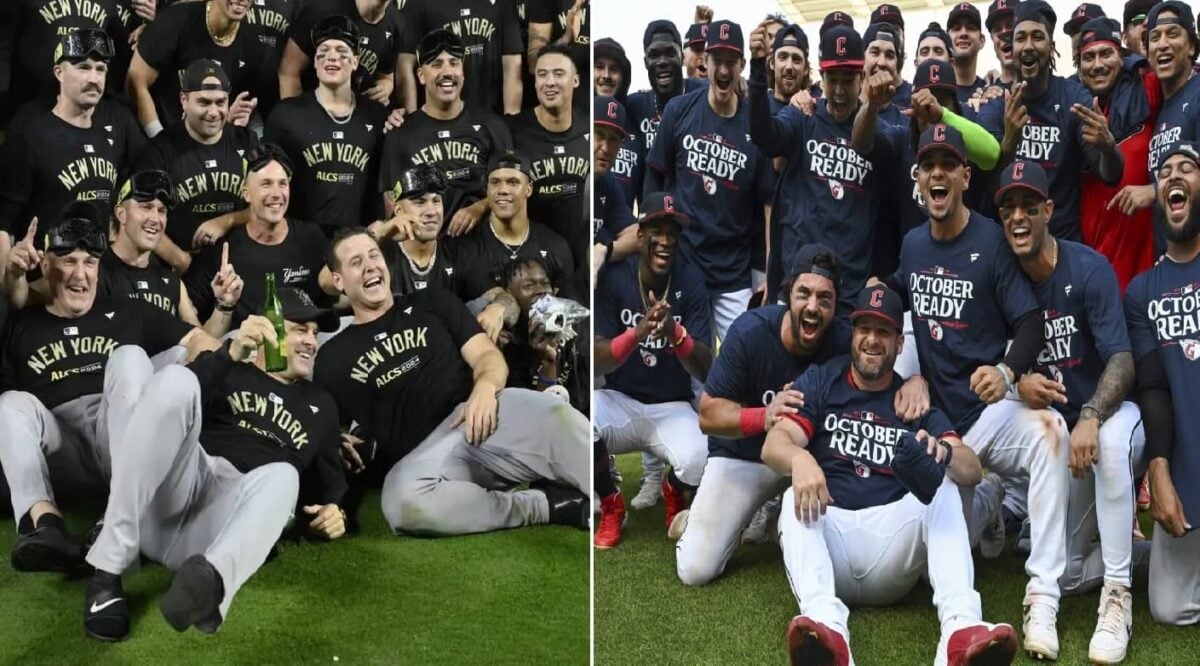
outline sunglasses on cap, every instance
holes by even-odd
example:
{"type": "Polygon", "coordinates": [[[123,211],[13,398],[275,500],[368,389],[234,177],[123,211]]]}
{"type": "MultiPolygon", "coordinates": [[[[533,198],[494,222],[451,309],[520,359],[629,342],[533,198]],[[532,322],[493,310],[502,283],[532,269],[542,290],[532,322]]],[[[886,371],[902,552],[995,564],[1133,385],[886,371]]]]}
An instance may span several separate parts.
{"type": "Polygon", "coordinates": [[[289,179],[293,173],[293,166],[287,155],[278,145],[266,143],[248,153],[245,157],[245,162],[248,172],[257,172],[273,161],[278,162],[284,169],[289,179]]]}
{"type": "Polygon", "coordinates": [[[103,231],[91,220],[84,218],[66,218],[47,233],[45,239],[45,247],[48,252],[60,257],[68,255],[76,250],[83,249],[96,258],[101,256],[107,248],[107,239],[103,231]]]}
{"type": "Polygon", "coordinates": [[[440,53],[445,52],[456,59],[463,59],[465,52],[465,47],[461,39],[451,31],[440,28],[429,33],[421,39],[417,50],[419,62],[423,64],[427,64],[436,58],[440,53]]]}
{"type": "Polygon", "coordinates": [[[168,208],[173,206],[175,202],[172,192],[173,187],[169,175],[161,170],[138,171],[124,182],[118,194],[117,202],[121,203],[130,198],[140,202],[158,200],[165,204],[168,208]]]}
{"type": "Polygon", "coordinates": [[[361,35],[358,27],[350,18],[339,15],[324,17],[312,30],[310,35],[314,48],[324,42],[330,40],[339,40],[344,42],[357,54],[361,35]]]}
{"type": "Polygon", "coordinates": [[[430,165],[419,165],[403,172],[391,191],[391,198],[395,201],[417,198],[432,193],[441,194],[447,189],[447,181],[445,175],[442,171],[430,165]]]}
{"type": "Polygon", "coordinates": [[[79,61],[90,58],[102,61],[109,61],[114,55],[114,46],[110,37],[102,30],[95,28],[82,28],[66,35],[61,38],[54,54],[54,63],[58,64],[65,60],[74,61],[79,61]]]}

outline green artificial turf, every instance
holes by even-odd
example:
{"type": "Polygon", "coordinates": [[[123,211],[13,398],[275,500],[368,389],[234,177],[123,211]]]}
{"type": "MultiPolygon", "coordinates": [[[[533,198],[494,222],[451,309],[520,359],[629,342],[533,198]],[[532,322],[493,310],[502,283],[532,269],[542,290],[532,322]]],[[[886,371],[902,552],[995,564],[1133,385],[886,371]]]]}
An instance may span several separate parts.
{"type": "MultiPolygon", "coordinates": [[[[85,637],[82,629],[84,580],[68,580],[55,574],[20,574],[6,562],[15,537],[12,520],[0,521],[0,664],[235,664],[492,663],[587,664],[589,656],[588,534],[562,526],[543,526],[448,539],[423,539],[392,536],[384,525],[376,492],[367,495],[361,513],[363,533],[332,543],[284,543],[280,557],[261,568],[240,590],[221,629],[216,634],[176,633],[163,619],[156,602],[170,585],[170,571],[152,564],[124,577],[133,617],[132,636],[122,644],[106,645],[85,637]]],[[[81,535],[95,515],[96,509],[67,511],[71,528],[81,535]]]]}
{"type": "MultiPolygon", "coordinates": [[[[637,512],[630,507],[623,541],[616,549],[595,552],[595,663],[599,666],[622,664],[786,664],[785,638],[787,625],[798,609],[789,588],[778,545],[744,546],[736,551],[722,577],[702,588],[685,587],[675,576],[674,543],[666,538],[662,504],[637,512]]],[[[906,666],[933,663],[939,628],[928,585],[921,582],[900,604],[889,608],[850,609],[851,649],[859,666],[906,666]]],[[[1134,633],[1126,663],[1154,665],[1200,664],[1200,627],[1168,627],[1157,624],[1149,617],[1145,573],[1134,578],[1134,633]]],[[[1001,559],[976,562],[976,587],[982,597],[985,620],[1009,623],[1020,631],[1023,592],[1027,581],[1020,557],[1012,552],[1011,543],[1001,559]]],[[[1096,620],[1099,592],[1064,598],[1059,616],[1060,664],[1087,664],[1087,648],[1096,620]]],[[[637,493],[640,474],[640,454],[617,457],[627,503],[637,493]]],[[[1015,663],[1038,663],[1022,655],[1015,663]]],[[[1149,521],[1143,515],[1143,528],[1149,534],[1149,521]]]]}

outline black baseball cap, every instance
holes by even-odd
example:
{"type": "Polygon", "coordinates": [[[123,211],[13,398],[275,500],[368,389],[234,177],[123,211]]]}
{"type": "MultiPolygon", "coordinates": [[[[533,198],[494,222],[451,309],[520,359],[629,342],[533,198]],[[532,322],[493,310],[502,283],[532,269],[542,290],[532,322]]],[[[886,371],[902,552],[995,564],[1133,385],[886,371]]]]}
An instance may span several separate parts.
{"type": "Polygon", "coordinates": [[[685,213],[677,208],[673,195],[665,192],[655,192],[647,195],[643,200],[641,208],[642,215],[638,221],[639,226],[652,222],[661,220],[676,221],[681,227],[686,227],[690,224],[690,220],[685,213]]]}
{"type": "Polygon", "coordinates": [[[836,290],[840,288],[840,279],[841,273],[840,262],[833,250],[820,243],[809,243],[800,247],[792,261],[787,282],[794,282],[798,276],[811,273],[831,280],[836,290]]]}
{"type": "Polygon", "coordinates": [[[1057,21],[1057,16],[1052,7],[1043,0],[1023,0],[1015,7],[1014,27],[1021,22],[1030,21],[1035,21],[1044,25],[1049,33],[1052,37],[1057,21]]]}
{"type": "Polygon", "coordinates": [[[870,23],[888,23],[903,29],[905,24],[900,8],[892,4],[881,4],[872,11],[870,18],[870,23]]]}
{"type": "Polygon", "coordinates": [[[720,20],[712,23],[707,31],[705,50],[707,52],[717,50],[730,50],[741,56],[744,52],[745,44],[742,30],[739,24],[726,20],[720,20]]]}
{"type": "Polygon", "coordinates": [[[962,164],[967,164],[965,142],[961,133],[957,128],[941,123],[936,123],[925,130],[920,136],[916,158],[918,163],[924,155],[935,150],[949,150],[962,164]]]}
{"type": "Polygon", "coordinates": [[[1104,17],[1097,17],[1084,23],[1079,32],[1080,38],[1078,48],[1080,53],[1097,44],[1109,44],[1119,51],[1122,47],[1122,41],[1121,28],[1115,19],[1104,17]]]}
{"type": "Polygon", "coordinates": [[[418,44],[417,51],[418,63],[423,65],[433,61],[444,51],[452,57],[462,59],[465,53],[465,45],[461,38],[451,31],[443,29],[437,29],[425,35],[418,44]]]}
{"type": "Polygon", "coordinates": [[[710,23],[697,23],[690,26],[687,31],[684,41],[684,46],[689,48],[705,46],[710,23]]]}
{"type": "Polygon", "coordinates": [[[1166,162],[1171,157],[1177,155],[1184,155],[1194,162],[1200,165],[1200,147],[1189,141],[1178,141],[1168,145],[1162,155],[1159,161],[1160,166],[1166,162]]]}
{"type": "Polygon", "coordinates": [[[1016,160],[1007,167],[1001,175],[999,186],[994,196],[995,205],[1000,205],[1005,193],[1015,189],[1026,189],[1042,199],[1049,199],[1048,180],[1045,172],[1040,165],[1035,162],[1020,160],[1016,160]]]}
{"type": "Polygon", "coordinates": [[[674,23],[668,20],[661,19],[650,22],[645,29],[643,37],[643,50],[647,49],[652,41],[654,36],[658,34],[664,34],[669,36],[674,43],[682,49],[682,41],[678,30],[674,23]]]}
{"type": "Polygon", "coordinates": [[[786,46],[792,46],[798,48],[807,55],[809,48],[809,42],[806,34],[800,25],[796,24],[789,24],[777,31],[772,48],[773,51],[786,46]]]}
{"type": "Polygon", "coordinates": [[[316,322],[319,330],[326,333],[336,332],[340,327],[340,321],[337,315],[330,310],[317,307],[307,292],[293,288],[283,288],[278,291],[283,317],[287,321],[298,323],[316,322]]]}
{"type": "Polygon", "coordinates": [[[619,61],[626,58],[625,50],[621,44],[612,38],[602,38],[594,42],[593,49],[595,57],[607,56],[619,61]]]}
{"type": "Polygon", "coordinates": [[[847,69],[857,71],[861,71],[864,65],[865,53],[863,40],[853,28],[837,25],[824,32],[820,39],[819,67],[822,71],[840,69],[847,69]]]}
{"type": "Polygon", "coordinates": [[[1006,17],[1012,18],[1015,14],[1014,10],[1019,0],[994,0],[989,6],[985,23],[986,26],[990,32],[994,32],[993,25],[994,21],[1001,18],[1006,17]]]}
{"type": "Polygon", "coordinates": [[[826,15],[819,30],[819,37],[821,37],[830,29],[836,26],[842,26],[854,29],[854,24],[853,19],[849,14],[839,11],[834,11],[826,15]]]}
{"type": "Polygon", "coordinates": [[[1149,11],[1145,24],[1145,35],[1144,39],[1148,39],[1149,32],[1160,25],[1176,24],[1184,28],[1195,42],[1196,38],[1195,18],[1192,14],[1190,7],[1186,4],[1177,0],[1168,0],[1157,4],[1149,11]],[[1170,11],[1176,14],[1178,18],[1166,17],[1160,18],[1161,12],[1170,11]]]}
{"type": "Polygon", "coordinates": [[[953,56],[953,44],[950,35],[936,22],[931,22],[920,34],[917,41],[918,47],[920,43],[929,37],[934,37],[942,41],[949,55],[953,56]]]}
{"type": "Polygon", "coordinates": [[[160,170],[142,170],[134,173],[125,180],[118,192],[116,203],[118,204],[130,199],[141,202],[159,200],[168,208],[174,205],[173,186],[169,174],[160,170]]]}
{"type": "Polygon", "coordinates": [[[58,64],[64,61],[77,62],[90,58],[107,62],[114,56],[114,46],[112,40],[105,31],[98,28],[82,28],[66,34],[60,37],[54,52],[54,64],[58,64]]]}
{"type": "Polygon", "coordinates": [[[431,164],[419,164],[410,167],[402,172],[390,193],[392,200],[397,201],[404,199],[415,199],[430,193],[443,193],[448,186],[444,172],[431,164]]]}
{"type": "Polygon", "coordinates": [[[180,90],[185,93],[200,91],[222,91],[228,93],[231,89],[231,82],[221,64],[212,59],[202,58],[191,62],[184,72],[181,83],[180,90]],[[211,78],[217,79],[217,83],[206,83],[205,81],[211,78]]]}
{"type": "Polygon", "coordinates": [[[1102,7],[1096,4],[1086,2],[1081,4],[1072,11],[1071,17],[1064,25],[1064,33],[1069,36],[1074,36],[1080,32],[1084,24],[1093,19],[1105,16],[1105,13],[1102,7]]]}
{"type": "Polygon", "coordinates": [[[57,256],[64,256],[80,248],[97,257],[101,256],[108,247],[105,218],[97,207],[88,201],[72,201],[61,209],[58,222],[44,236],[44,248],[57,256]]]}
{"type": "Polygon", "coordinates": [[[1128,27],[1136,20],[1140,18],[1143,23],[1146,19],[1149,12],[1158,2],[1158,0],[1130,0],[1124,4],[1123,19],[1123,27],[1128,27]]]}
{"type": "Polygon", "coordinates": [[[314,50],[326,41],[333,40],[343,41],[355,54],[359,51],[361,32],[355,22],[349,17],[342,15],[332,15],[322,19],[310,30],[310,36],[314,50]]]}
{"type": "Polygon", "coordinates": [[[853,323],[863,317],[871,316],[882,319],[891,325],[899,331],[903,330],[903,316],[904,308],[899,295],[883,283],[863,288],[857,298],[855,308],[849,316],[849,320],[853,323]]]}
{"type": "Polygon", "coordinates": [[[273,161],[277,162],[283,167],[289,178],[294,174],[293,164],[282,148],[272,143],[262,143],[257,147],[247,152],[244,158],[247,173],[259,171],[273,161]]]}
{"type": "Polygon", "coordinates": [[[521,153],[515,150],[509,150],[492,155],[488,164],[488,172],[489,174],[497,170],[509,168],[518,170],[528,178],[532,178],[531,169],[528,159],[521,153]]]}
{"type": "Polygon", "coordinates": [[[900,48],[899,37],[896,32],[896,28],[893,24],[883,23],[871,23],[864,32],[862,39],[865,48],[875,41],[881,40],[891,42],[898,52],[900,48]]]}
{"type": "Polygon", "coordinates": [[[913,92],[925,89],[942,90],[957,93],[957,84],[952,64],[944,60],[931,58],[922,62],[917,68],[912,81],[913,92]]]}
{"type": "Polygon", "coordinates": [[[609,96],[595,96],[594,103],[593,124],[606,126],[611,128],[627,138],[628,134],[626,108],[615,98],[609,96]]]}
{"type": "Polygon", "coordinates": [[[947,27],[951,28],[960,21],[966,21],[978,28],[983,28],[982,18],[978,8],[968,2],[959,2],[950,12],[947,21],[947,27]]]}

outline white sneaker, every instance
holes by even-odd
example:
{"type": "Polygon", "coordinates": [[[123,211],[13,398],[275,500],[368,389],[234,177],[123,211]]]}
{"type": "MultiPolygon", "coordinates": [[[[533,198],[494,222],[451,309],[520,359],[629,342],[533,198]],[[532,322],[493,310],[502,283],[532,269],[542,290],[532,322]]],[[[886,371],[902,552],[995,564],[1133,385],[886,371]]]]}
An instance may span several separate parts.
{"type": "Polygon", "coordinates": [[[685,531],[687,526],[689,513],[689,509],[684,509],[676,514],[668,528],[667,536],[671,540],[679,540],[685,531]]]}
{"type": "Polygon", "coordinates": [[[741,536],[741,544],[764,544],[777,539],[778,532],[776,528],[781,510],[781,496],[776,496],[767,501],[757,510],[748,526],[744,530],[741,536]]]}
{"type": "Polygon", "coordinates": [[[1091,662],[1097,664],[1116,664],[1121,662],[1125,657],[1132,630],[1132,597],[1128,588],[1105,583],[1098,611],[1098,620],[1095,631],[1090,641],[1088,657],[1091,662]]]}
{"type": "Polygon", "coordinates": [[[640,489],[638,493],[631,502],[631,506],[635,509],[641,510],[653,507],[659,502],[662,497],[661,485],[663,481],[663,473],[660,469],[659,471],[646,474],[642,479],[640,489]]]}
{"type": "Polygon", "coordinates": [[[1056,626],[1056,610],[1048,604],[1037,602],[1026,606],[1024,611],[1023,638],[1023,649],[1035,659],[1040,660],[1057,660],[1059,651],[1059,643],[1056,626]]]}
{"type": "Polygon", "coordinates": [[[980,556],[986,559],[995,559],[1001,555],[1006,544],[1006,531],[1003,512],[1003,505],[1004,489],[999,477],[994,474],[989,473],[981,482],[977,493],[990,491],[995,493],[995,506],[981,535],[979,543],[980,556]]]}

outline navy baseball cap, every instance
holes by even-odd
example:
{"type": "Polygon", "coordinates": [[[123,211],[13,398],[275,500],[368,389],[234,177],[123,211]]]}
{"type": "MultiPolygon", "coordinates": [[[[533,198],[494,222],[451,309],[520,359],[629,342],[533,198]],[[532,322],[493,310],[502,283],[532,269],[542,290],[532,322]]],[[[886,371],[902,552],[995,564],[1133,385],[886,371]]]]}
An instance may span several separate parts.
{"type": "Polygon", "coordinates": [[[678,30],[674,23],[668,20],[661,19],[650,22],[645,29],[643,39],[643,49],[648,48],[655,35],[662,34],[669,36],[674,43],[682,48],[682,41],[678,30]]]}
{"type": "Polygon", "coordinates": [[[960,21],[966,21],[977,28],[982,28],[983,26],[981,14],[975,6],[968,2],[961,2],[950,11],[947,21],[947,28],[952,27],[960,21]]]}
{"type": "Polygon", "coordinates": [[[210,59],[202,58],[193,61],[185,70],[181,82],[180,91],[185,93],[208,90],[224,91],[228,93],[231,89],[230,79],[220,63],[210,59]],[[215,78],[217,83],[204,83],[208,78],[215,78]]]}
{"type": "Polygon", "coordinates": [[[607,56],[619,61],[626,58],[625,50],[621,44],[612,38],[601,38],[593,43],[593,52],[596,57],[607,56]]]}
{"type": "Polygon", "coordinates": [[[626,138],[629,134],[627,127],[627,115],[624,106],[614,98],[609,96],[596,96],[594,102],[593,124],[607,126],[618,132],[626,138]]]}
{"type": "Polygon", "coordinates": [[[1194,42],[1196,38],[1195,18],[1192,14],[1190,7],[1186,4],[1177,0],[1168,0],[1157,4],[1148,12],[1145,24],[1144,39],[1148,39],[1149,32],[1161,25],[1175,24],[1184,28],[1192,37],[1194,42]],[[1172,11],[1178,18],[1160,16],[1163,11],[1172,11]]]}
{"type": "Polygon", "coordinates": [[[900,47],[899,38],[896,31],[896,27],[892,24],[884,23],[871,23],[864,32],[862,39],[864,47],[869,45],[875,41],[889,41],[899,51],[900,47]]]}
{"type": "Polygon", "coordinates": [[[723,49],[733,51],[739,55],[743,55],[745,45],[742,30],[739,24],[726,20],[720,20],[712,23],[707,32],[705,52],[723,49]]]}
{"type": "Polygon", "coordinates": [[[942,90],[957,93],[956,77],[951,63],[943,60],[931,58],[924,61],[918,66],[913,78],[912,85],[913,92],[925,89],[942,90]]]}
{"type": "Polygon", "coordinates": [[[1189,141],[1178,141],[1169,145],[1162,155],[1159,161],[1160,166],[1166,162],[1168,158],[1177,155],[1184,155],[1194,162],[1200,165],[1200,147],[1189,141]]]}
{"type": "Polygon", "coordinates": [[[659,220],[675,221],[682,227],[688,226],[690,222],[686,214],[677,208],[674,196],[665,192],[655,192],[647,195],[643,200],[641,208],[642,215],[638,221],[639,226],[659,220]]]}
{"type": "Polygon", "coordinates": [[[826,15],[819,30],[819,37],[823,37],[828,30],[836,26],[842,26],[854,29],[854,24],[853,19],[849,14],[839,11],[834,11],[826,15]]]}
{"type": "Polygon", "coordinates": [[[698,47],[703,47],[706,42],[710,23],[697,23],[690,26],[687,31],[684,40],[684,46],[689,48],[698,47]]]}
{"type": "Polygon", "coordinates": [[[800,275],[811,273],[831,280],[837,290],[840,286],[840,262],[833,250],[822,244],[816,243],[811,243],[801,246],[791,264],[788,281],[793,281],[800,275]]]}
{"type": "Polygon", "coordinates": [[[1144,22],[1146,19],[1150,10],[1158,3],[1158,0],[1130,0],[1124,4],[1123,17],[1123,27],[1127,27],[1135,22],[1144,22]]]}
{"type": "Polygon", "coordinates": [[[1006,17],[1012,18],[1015,14],[1014,9],[1016,7],[1018,0],[994,0],[989,6],[985,23],[986,26],[990,32],[994,32],[993,24],[995,20],[1006,17]]]}
{"type": "Polygon", "coordinates": [[[967,164],[965,142],[961,133],[958,129],[943,123],[937,123],[927,128],[920,136],[916,158],[918,163],[924,155],[935,150],[946,150],[950,152],[963,164],[967,164]]]}
{"type": "Polygon", "coordinates": [[[798,48],[806,54],[809,52],[809,44],[807,36],[803,29],[797,24],[790,24],[780,29],[776,34],[772,49],[773,51],[785,46],[792,46],[798,48]]]}
{"type": "Polygon", "coordinates": [[[901,11],[898,6],[891,4],[881,4],[871,12],[870,19],[870,23],[888,23],[903,29],[905,25],[901,11]]]}
{"type": "Polygon", "coordinates": [[[1085,23],[1093,19],[1105,16],[1103,8],[1096,4],[1090,3],[1082,3],[1072,11],[1071,17],[1064,25],[1064,33],[1069,36],[1074,36],[1080,32],[1085,23]]]}
{"type": "Polygon", "coordinates": [[[839,25],[831,28],[823,33],[820,40],[819,67],[822,71],[842,69],[861,71],[865,60],[865,53],[863,40],[853,28],[839,25]]]}
{"type": "Polygon", "coordinates": [[[946,49],[947,53],[953,56],[953,45],[950,35],[936,22],[931,22],[919,36],[917,42],[918,45],[928,37],[934,37],[942,41],[946,49]]]}
{"type": "Polygon", "coordinates": [[[1016,5],[1014,20],[1014,27],[1021,22],[1030,21],[1035,21],[1045,26],[1052,37],[1057,20],[1057,16],[1052,7],[1043,0],[1023,0],[1016,5]]]}
{"type": "Polygon", "coordinates": [[[1122,47],[1121,27],[1116,20],[1106,17],[1098,17],[1090,20],[1083,24],[1079,32],[1080,37],[1078,49],[1081,54],[1088,49],[1096,45],[1109,44],[1119,51],[1122,47]]]}
{"type": "Polygon", "coordinates": [[[995,204],[999,206],[1005,194],[1010,191],[1017,189],[1025,189],[1033,193],[1043,200],[1049,198],[1047,177],[1041,166],[1035,162],[1016,160],[1005,169],[1001,176],[999,186],[994,197],[995,204]]]}
{"type": "Polygon", "coordinates": [[[882,319],[891,325],[899,331],[903,331],[903,304],[898,294],[883,284],[863,288],[856,300],[855,308],[849,316],[851,324],[863,317],[871,316],[882,319]]]}

